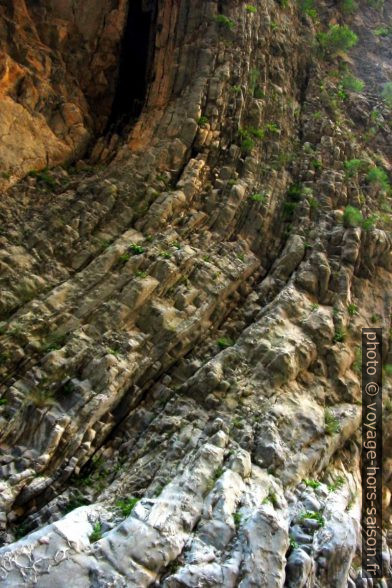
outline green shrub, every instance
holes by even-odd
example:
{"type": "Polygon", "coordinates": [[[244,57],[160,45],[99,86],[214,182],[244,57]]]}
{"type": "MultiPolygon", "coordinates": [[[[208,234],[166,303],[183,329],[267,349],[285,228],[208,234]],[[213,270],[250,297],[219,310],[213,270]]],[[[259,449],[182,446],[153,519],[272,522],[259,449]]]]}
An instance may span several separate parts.
{"type": "Polygon", "coordinates": [[[263,204],[266,200],[266,196],[267,195],[258,193],[256,194],[252,194],[254,195],[250,196],[250,199],[257,202],[262,202],[263,204]]]}
{"type": "Polygon", "coordinates": [[[327,409],[326,408],[324,417],[325,419],[325,433],[329,435],[331,435],[340,432],[340,425],[337,419],[329,409],[327,409]]]}
{"type": "Polygon", "coordinates": [[[250,13],[254,13],[253,14],[257,12],[257,8],[253,5],[249,4],[248,3],[245,7],[246,12],[250,13]]]}
{"type": "Polygon", "coordinates": [[[328,485],[328,489],[330,492],[334,492],[342,488],[344,484],[344,479],[342,476],[338,476],[334,482],[328,485]]]}
{"type": "Polygon", "coordinates": [[[349,177],[353,177],[353,176],[357,175],[358,172],[362,170],[366,162],[360,159],[350,159],[352,160],[347,160],[344,165],[346,171],[346,175],[349,177]]]}
{"type": "Polygon", "coordinates": [[[55,178],[53,176],[46,167],[44,169],[37,171],[39,170],[33,170],[28,173],[28,176],[32,177],[37,179],[38,182],[44,185],[47,189],[52,190],[55,188],[56,184],[55,178]]]}
{"type": "Polygon", "coordinates": [[[358,314],[358,307],[356,304],[352,303],[349,303],[347,307],[348,314],[351,316],[356,316],[354,315],[358,314]]]}
{"type": "Polygon", "coordinates": [[[379,28],[374,29],[373,33],[377,36],[386,37],[392,35],[392,26],[387,27],[383,26],[377,27],[379,28]]]}
{"type": "Polygon", "coordinates": [[[306,486],[314,489],[318,488],[321,484],[321,483],[313,479],[304,479],[303,481],[306,486]]]}
{"type": "Polygon", "coordinates": [[[233,515],[233,518],[235,526],[238,529],[240,525],[242,517],[241,513],[237,512],[236,511],[233,515]]]}
{"type": "Polygon", "coordinates": [[[214,19],[216,23],[220,26],[229,30],[231,30],[235,28],[236,24],[233,20],[225,16],[226,15],[218,14],[220,15],[216,15],[214,19]]]}
{"type": "Polygon", "coordinates": [[[138,255],[144,253],[144,248],[141,246],[137,244],[132,243],[129,248],[129,251],[134,255],[138,255]]]}
{"type": "Polygon", "coordinates": [[[344,342],[346,338],[346,333],[344,329],[342,328],[336,328],[333,340],[335,341],[333,342],[344,342]]]}
{"type": "Polygon", "coordinates": [[[318,34],[318,40],[321,47],[327,54],[334,54],[340,51],[346,51],[355,46],[358,41],[358,36],[346,25],[335,24],[330,26],[329,30],[326,33],[322,32],[318,34]]]}
{"type": "Polygon", "coordinates": [[[344,211],[343,218],[343,224],[345,228],[353,227],[357,227],[361,225],[363,221],[363,216],[359,209],[350,205],[347,205],[344,211]]]}
{"type": "Polygon", "coordinates": [[[317,20],[318,16],[317,9],[316,11],[315,5],[315,1],[313,0],[299,0],[299,8],[301,13],[306,15],[310,17],[313,21],[317,20]]]}
{"type": "Polygon", "coordinates": [[[92,532],[89,536],[90,543],[94,543],[102,538],[102,525],[100,522],[96,522],[93,527],[93,531],[92,532]]]}
{"type": "Polygon", "coordinates": [[[306,518],[309,519],[316,520],[318,523],[320,527],[324,527],[325,523],[325,520],[321,513],[318,512],[306,511],[301,514],[301,518],[302,520],[306,518]]]}
{"type": "Polygon", "coordinates": [[[376,185],[380,189],[384,191],[389,191],[390,187],[389,180],[387,173],[381,168],[375,166],[368,171],[367,178],[368,182],[376,185]]]}
{"type": "Polygon", "coordinates": [[[379,218],[377,215],[371,215],[371,216],[363,220],[362,224],[362,228],[365,230],[369,230],[373,228],[377,222],[379,218]]]}
{"type": "Polygon", "coordinates": [[[341,10],[343,14],[353,14],[358,10],[358,6],[357,2],[354,1],[356,0],[341,0],[340,5],[340,10],[341,10]]]}
{"type": "Polygon", "coordinates": [[[363,81],[361,79],[357,78],[351,74],[347,74],[347,75],[343,77],[341,82],[343,89],[347,91],[351,91],[359,93],[359,92],[363,91],[365,85],[363,81]]]}
{"type": "Polygon", "coordinates": [[[122,500],[120,500],[116,503],[117,509],[118,507],[121,511],[121,512],[124,517],[128,517],[129,516],[139,500],[138,498],[133,497],[122,500]]]}
{"type": "Polygon", "coordinates": [[[392,82],[388,82],[383,85],[383,88],[381,93],[382,97],[386,103],[391,109],[392,107],[392,82]]]}
{"type": "Polygon", "coordinates": [[[265,126],[265,130],[271,133],[279,134],[280,130],[279,126],[275,123],[267,123],[265,126]]]}
{"type": "Polygon", "coordinates": [[[263,499],[262,503],[265,504],[272,504],[276,509],[278,506],[278,499],[275,491],[271,490],[269,490],[269,492],[267,496],[263,499]]]}
{"type": "Polygon", "coordinates": [[[234,341],[231,339],[227,337],[222,337],[217,340],[217,344],[221,349],[225,349],[234,345],[234,341]]]}
{"type": "Polygon", "coordinates": [[[200,127],[203,127],[207,125],[209,121],[207,117],[205,116],[200,116],[197,122],[200,127]]]}

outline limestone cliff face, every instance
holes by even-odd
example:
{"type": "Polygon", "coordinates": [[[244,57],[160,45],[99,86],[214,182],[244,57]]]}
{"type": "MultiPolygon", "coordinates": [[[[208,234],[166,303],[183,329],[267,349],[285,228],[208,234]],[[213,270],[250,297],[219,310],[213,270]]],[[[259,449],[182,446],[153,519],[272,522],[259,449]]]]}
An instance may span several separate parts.
{"type": "Polygon", "coordinates": [[[382,326],[386,370],[384,579],[381,587],[391,582],[390,544],[391,426],[390,396],[392,239],[391,234],[391,108],[386,91],[391,74],[391,6],[360,1],[348,15],[347,3],[300,5],[292,1],[256,0],[249,4],[236,0],[85,1],[16,1],[1,5],[0,165],[5,189],[0,202],[1,337],[1,442],[0,521],[3,546],[0,550],[0,583],[5,586],[123,586],[322,587],[365,586],[359,567],[361,495],[358,446],[361,406],[359,345],[362,326],[382,326]],[[349,26],[360,38],[353,48],[328,45],[328,26],[349,26]]]}

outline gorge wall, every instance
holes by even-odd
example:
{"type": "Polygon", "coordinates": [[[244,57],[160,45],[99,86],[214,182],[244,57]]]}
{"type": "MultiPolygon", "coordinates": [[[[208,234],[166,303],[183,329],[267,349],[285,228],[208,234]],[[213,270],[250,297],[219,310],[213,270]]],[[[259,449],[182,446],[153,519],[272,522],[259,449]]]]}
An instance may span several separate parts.
{"type": "Polygon", "coordinates": [[[361,409],[360,368],[361,327],[383,327],[384,369],[384,485],[383,588],[391,584],[391,310],[392,236],[391,201],[392,143],[391,102],[386,92],[392,76],[392,5],[389,1],[323,2],[212,0],[83,0],[6,0],[0,7],[0,179],[3,192],[0,201],[0,421],[1,439],[0,470],[0,584],[5,586],[74,587],[345,587],[377,585],[362,576],[360,565],[361,494],[359,456],[361,409]],[[327,32],[348,26],[359,38],[352,48],[333,44],[327,32]]]}

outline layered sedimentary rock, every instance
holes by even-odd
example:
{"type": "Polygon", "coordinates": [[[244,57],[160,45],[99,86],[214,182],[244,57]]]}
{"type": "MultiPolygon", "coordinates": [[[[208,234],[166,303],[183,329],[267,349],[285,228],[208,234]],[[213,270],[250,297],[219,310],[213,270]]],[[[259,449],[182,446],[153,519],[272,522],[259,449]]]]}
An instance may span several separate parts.
{"type": "MultiPolygon", "coordinates": [[[[163,0],[136,3],[128,13],[126,3],[106,2],[67,2],[13,3],[2,7],[5,72],[0,125],[2,136],[12,123],[13,132],[0,148],[6,184],[32,171],[1,196],[1,432],[1,582],[6,586],[72,586],[235,586],[248,587],[361,586],[360,553],[360,331],[365,325],[383,326],[385,364],[392,364],[390,345],[392,248],[390,207],[391,109],[380,96],[391,70],[390,37],[372,31],[391,22],[390,5],[381,12],[361,1],[355,15],[345,17],[339,7],[319,3],[313,20],[293,2],[163,0]],[[322,54],[315,37],[330,24],[348,22],[360,41],[350,53],[322,54]],[[367,84],[361,91],[343,90],[341,79],[350,70],[367,84]],[[133,54],[138,17],[144,36],[144,59],[133,54]],[[55,96],[79,114],[71,122],[51,99],[55,96]],[[134,56],[138,75],[122,83],[134,56]],[[361,221],[350,221],[347,206],[361,211],[361,221]],[[383,180],[372,181],[372,169],[384,170],[383,180]]],[[[390,403],[386,402],[384,586],[390,582],[390,403]]]]}

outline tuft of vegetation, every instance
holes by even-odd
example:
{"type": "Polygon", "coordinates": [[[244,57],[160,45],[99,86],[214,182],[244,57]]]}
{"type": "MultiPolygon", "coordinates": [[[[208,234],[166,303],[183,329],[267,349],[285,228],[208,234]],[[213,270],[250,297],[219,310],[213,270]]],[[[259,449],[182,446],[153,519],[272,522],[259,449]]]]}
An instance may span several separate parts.
{"type": "Polygon", "coordinates": [[[333,339],[334,342],[344,342],[346,338],[346,333],[344,329],[345,328],[339,327],[337,329],[336,327],[335,333],[333,339]]]}
{"type": "Polygon", "coordinates": [[[41,170],[31,170],[28,174],[28,176],[35,178],[39,183],[45,187],[50,190],[54,189],[56,185],[56,181],[53,175],[49,172],[48,168],[45,168],[41,170]]]}
{"type": "Polygon", "coordinates": [[[138,498],[133,497],[125,499],[121,500],[119,500],[116,504],[116,506],[121,512],[124,517],[128,517],[131,513],[139,500],[138,498]]]}
{"type": "Polygon", "coordinates": [[[289,544],[290,549],[293,550],[298,548],[299,546],[298,542],[292,537],[290,537],[289,544]]]}
{"type": "Polygon", "coordinates": [[[358,9],[358,5],[356,1],[354,0],[341,0],[339,7],[342,13],[346,15],[350,15],[355,13],[358,9]]]}
{"type": "Polygon", "coordinates": [[[279,503],[278,504],[278,499],[275,491],[271,490],[269,490],[269,492],[267,496],[263,499],[262,503],[265,504],[271,504],[276,508],[278,507],[279,503]]]}
{"type": "Polygon", "coordinates": [[[384,169],[374,166],[368,171],[367,178],[368,182],[376,186],[380,190],[385,192],[389,192],[390,188],[389,179],[387,174],[384,169]]]}
{"type": "Polygon", "coordinates": [[[215,22],[221,27],[229,30],[233,30],[236,26],[236,22],[222,14],[219,14],[214,17],[215,22]]]}
{"type": "Polygon", "coordinates": [[[347,160],[344,164],[345,169],[346,171],[346,176],[349,177],[353,177],[357,175],[361,170],[363,170],[365,164],[364,160],[353,158],[355,159],[347,160]]]}
{"type": "Polygon", "coordinates": [[[353,227],[357,227],[361,225],[363,221],[363,217],[361,211],[353,206],[349,205],[344,209],[343,220],[343,226],[347,228],[353,227]]]}
{"type": "Polygon", "coordinates": [[[256,202],[260,202],[264,203],[266,200],[266,194],[258,193],[250,196],[250,199],[256,202]]]}
{"type": "Polygon", "coordinates": [[[304,479],[303,481],[306,486],[315,489],[319,487],[320,487],[321,483],[319,481],[312,479],[304,479]]]}
{"type": "Polygon", "coordinates": [[[388,82],[383,85],[383,89],[382,90],[381,95],[387,105],[391,108],[392,108],[392,82],[388,82]]]}
{"type": "Polygon", "coordinates": [[[358,314],[358,307],[356,304],[352,303],[349,303],[347,307],[348,314],[351,316],[358,314]]]}
{"type": "Polygon", "coordinates": [[[236,511],[233,515],[233,518],[236,529],[238,529],[240,525],[242,518],[242,517],[241,513],[237,512],[236,511]]]}
{"type": "Polygon", "coordinates": [[[358,36],[346,25],[335,24],[330,26],[328,32],[320,32],[317,37],[320,47],[325,54],[333,55],[341,51],[346,52],[358,43],[358,36]]]}
{"type": "Polygon", "coordinates": [[[96,522],[93,527],[93,531],[92,532],[89,536],[90,543],[94,543],[102,538],[102,525],[100,522],[96,522]]]}
{"type": "Polygon", "coordinates": [[[144,253],[144,248],[138,244],[132,243],[129,247],[129,251],[134,255],[139,255],[143,253],[144,253]]]}
{"type": "Polygon", "coordinates": [[[314,21],[318,20],[318,15],[317,11],[315,7],[315,0],[299,0],[299,7],[301,14],[306,15],[314,21]]]}
{"type": "Polygon", "coordinates": [[[357,78],[351,74],[347,74],[342,78],[341,83],[342,88],[346,91],[350,91],[358,93],[363,91],[365,84],[361,79],[357,78]]]}
{"type": "Polygon", "coordinates": [[[335,481],[328,485],[328,489],[330,492],[334,492],[342,488],[344,484],[344,479],[342,476],[338,476],[335,481]]]}
{"type": "Polygon", "coordinates": [[[200,116],[197,122],[200,127],[205,127],[209,122],[208,118],[205,116],[200,116]]]}
{"type": "Polygon", "coordinates": [[[309,519],[316,520],[321,528],[325,526],[325,520],[322,514],[318,512],[306,511],[301,514],[301,518],[302,520],[307,519],[309,519]]]}
{"type": "Polygon", "coordinates": [[[227,337],[222,337],[217,340],[217,344],[221,349],[225,349],[234,345],[234,341],[231,339],[227,337]]]}
{"type": "Polygon", "coordinates": [[[338,420],[334,415],[329,409],[326,409],[324,414],[325,426],[325,433],[329,435],[332,435],[337,433],[340,432],[340,424],[338,420]]]}
{"type": "Polygon", "coordinates": [[[392,34],[392,26],[387,27],[385,26],[381,26],[373,30],[373,33],[377,36],[384,37],[391,36],[392,34]]]}
{"type": "Polygon", "coordinates": [[[253,14],[257,12],[257,7],[251,4],[247,4],[246,6],[245,4],[245,9],[247,13],[253,14]]]}

